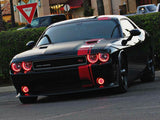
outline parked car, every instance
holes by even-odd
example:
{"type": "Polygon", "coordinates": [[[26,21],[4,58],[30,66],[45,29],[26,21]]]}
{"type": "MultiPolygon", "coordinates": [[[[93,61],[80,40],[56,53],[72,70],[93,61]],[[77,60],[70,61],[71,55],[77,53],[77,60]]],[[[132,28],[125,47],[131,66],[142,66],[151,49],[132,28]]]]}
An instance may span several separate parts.
{"type": "Polygon", "coordinates": [[[124,16],[116,15],[115,16],[109,15],[104,16],[74,19],[56,23],[49,26],[41,36],[38,41],[35,45],[33,41],[28,42],[26,46],[34,46],[31,50],[26,51],[17,55],[11,60],[10,65],[10,73],[12,80],[17,92],[19,99],[22,103],[29,103],[36,102],[38,96],[44,95],[46,96],[50,95],[65,94],[79,92],[83,92],[93,90],[97,90],[109,88],[116,88],[118,92],[127,92],[128,88],[128,83],[140,77],[142,81],[154,81],[155,75],[153,57],[152,41],[148,38],[148,34],[144,30],[139,28],[135,23],[128,18],[124,16]]]}
{"type": "Polygon", "coordinates": [[[149,4],[145,5],[142,5],[137,7],[137,14],[144,14],[157,12],[157,6],[154,4],[149,4]]]}
{"type": "Polygon", "coordinates": [[[160,12],[160,3],[158,3],[157,6],[157,10],[155,11],[160,12]]]}
{"type": "Polygon", "coordinates": [[[66,20],[66,16],[63,14],[55,14],[53,15],[46,16],[40,17],[38,17],[32,20],[31,24],[28,24],[24,27],[17,29],[18,30],[26,29],[31,28],[46,27],[52,24],[53,23],[61,21],[66,20]]]}

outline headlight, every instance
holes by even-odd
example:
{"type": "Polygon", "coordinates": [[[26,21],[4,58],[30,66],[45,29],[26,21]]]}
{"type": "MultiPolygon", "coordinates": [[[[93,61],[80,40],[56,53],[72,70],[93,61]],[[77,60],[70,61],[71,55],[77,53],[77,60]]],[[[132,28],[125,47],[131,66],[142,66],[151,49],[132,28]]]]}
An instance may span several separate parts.
{"type": "Polygon", "coordinates": [[[26,71],[30,71],[32,68],[32,62],[22,62],[22,68],[26,71]]]}
{"type": "Polygon", "coordinates": [[[11,69],[15,72],[20,72],[21,70],[21,63],[12,63],[11,65],[11,69]]]}
{"type": "Polygon", "coordinates": [[[88,54],[87,57],[88,62],[92,64],[96,63],[98,60],[98,54],[88,54]]]}
{"type": "Polygon", "coordinates": [[[110,57],[111,56],[107,53],[100,53],[96,54],[89,54],[87,55],[87,59],[89,63],[93,64],[97,62],[98,62],[98,60],[103,63],[108,62],[110,57]]]}
{"type": "Polygon", "coordinates": [[[99,52],[98,57],[101,62],[107,62],[109,59],[109,54],[107,53],[100,53],[99,52]]]}

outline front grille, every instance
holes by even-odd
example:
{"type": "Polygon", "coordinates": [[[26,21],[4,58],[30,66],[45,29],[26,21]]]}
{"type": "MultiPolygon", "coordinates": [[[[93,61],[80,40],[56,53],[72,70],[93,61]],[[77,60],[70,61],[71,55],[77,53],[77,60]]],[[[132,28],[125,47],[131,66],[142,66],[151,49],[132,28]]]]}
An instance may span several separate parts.
{"type": "Polygon", "coordinates": [[[31,88],[32,94],[40,94],[55,93],[69,91],[76,90],[81,88],[81,81],[80,81],[78,76],[78,72],[75,68],[74,70],[67,70],[54,72],[48,73],[47,74],[43,73],[40,75],[35,74],[35,75],[31,77],[33,77],[32,81],[33,81],[31,86],[32,86],[31,88]]]}
{"type": "Polygon", "coordinates": [[[86,64],[87,60],[86,62],[86,57],[84,56],[80,56],[78,57],[71,58],[59,59],[53,60],[41,61],[33,62],[33,69],[36,70],[40,70],[51,69],[58,68],[63,67],[61,68],[65,67],[69,67],[82,65],[86,64]]]}

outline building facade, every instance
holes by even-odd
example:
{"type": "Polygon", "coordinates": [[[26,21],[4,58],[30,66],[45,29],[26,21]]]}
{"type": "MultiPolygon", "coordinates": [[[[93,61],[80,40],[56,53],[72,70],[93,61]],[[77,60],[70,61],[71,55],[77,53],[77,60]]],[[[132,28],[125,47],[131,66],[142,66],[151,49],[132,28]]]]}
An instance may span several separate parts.
{"type": "Polygon", "coordinates": [[[9,0],[0,0],[1,8],[2,13],[2,17],[5,22],[11,22],[11,15],[10,4],[9,0]]]}
{"type": "MultiPolygon", "coordinates": [[[[136,13],[137,6],[147,4],[153,4],[157,5],[157,3],[160,3],[160,0],[103,0],[105,14],[125,14],[132,13],[136,13]]],[[[94,15],[98,15],[97,2],[97,0],[91,0],[92,4],[92,8],[94,9],[94,15]]]]}
{"type": "MultiPolygon", "coordinates": [[[[97,0],[28,0],[28,3],[26,4],[38,2],[36,3],[38,3],[34,17],[39,17],[52,14],[65,14],[69,17],[67,18],[74,18],[83,17],[85,8],[84,7],[86,3],[87,5],[87,7],[91,10],[93,11],[93,15],[98,15],[97,0]],[[65,11],[64,6],[66,4],[68,4],[70,7],[69,11],[65,11]]],[[[136,11],[137,6],[145,4],[156,4],[160,2],[160,0],[103,0],[104,10],[104,14],[109,14],[107,15],[116,14],[122,14],[135,13],[136,11]]],[[[19,11],[16,8],[17,5],[23,5],[27,3],[23,2],[27,0],[13,0],[14,11],[15,21],[19,23],[25,23],[26,21],[19,11]]]]}
{"type": "MultiPolygon", "coordinates": [[[[45,15],[49,15],[50,13],[49,5],[49,1],[47,0],[28,0],[28,3],[27,4],[34,3],[38,3],[35,13],[34,17],[40,17],[45,15]]],[[[16,6],[21,5],[25,5],[26,3],[25,4],[24,0],[13,0],[14,12],[15,22],[20,23],[26,23],[27,22],[23,16],[18,10],[16,7],[16,6]]]]}

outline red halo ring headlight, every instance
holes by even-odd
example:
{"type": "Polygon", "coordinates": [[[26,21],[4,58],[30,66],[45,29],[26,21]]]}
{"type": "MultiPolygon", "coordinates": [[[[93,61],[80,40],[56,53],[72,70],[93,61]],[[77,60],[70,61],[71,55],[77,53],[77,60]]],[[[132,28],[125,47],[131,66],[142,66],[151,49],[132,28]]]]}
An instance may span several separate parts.
{"type": "Polygon", "coordinates": [[[98,55],[96,54],[88,54],[87,57],[88,62],[92,64],[96,63],[98,60],[98,55]]]}
{"type": "Polygon", "coordinates": [[[30,71],[32,68],[32,62],[22,62],[22,68],[26,71],[30,71]]]}
{"type": "Polygon", "coordinates": [[[22,67],[21,68],[21,63],[13,63],[12,62],[11,67],[14,72],[20,72],[22,67]]]}
{"type": "Polygon", "coordinates": [[[98,57],[101,62],[107,62],[109,59],[109,54],[107,53],[100,53],[99,52],[98,57]]]}

